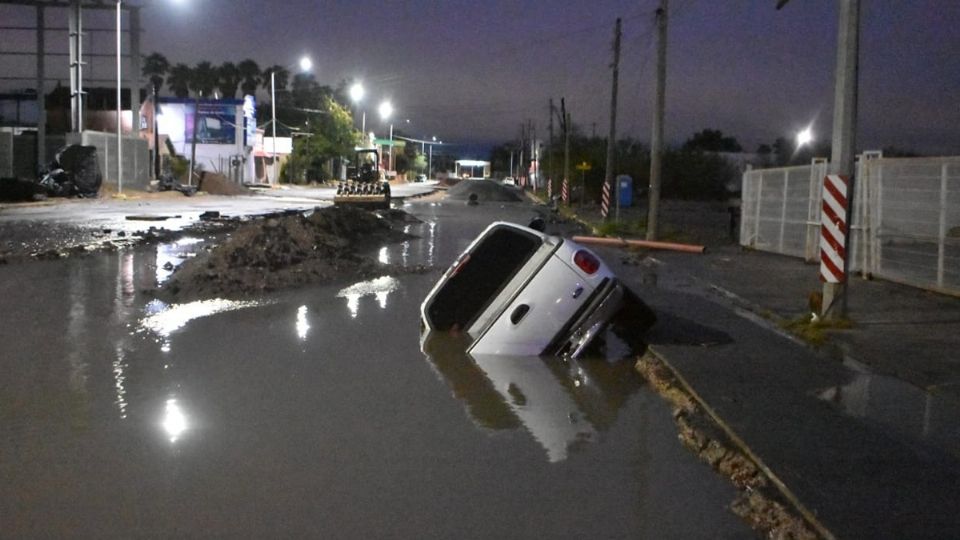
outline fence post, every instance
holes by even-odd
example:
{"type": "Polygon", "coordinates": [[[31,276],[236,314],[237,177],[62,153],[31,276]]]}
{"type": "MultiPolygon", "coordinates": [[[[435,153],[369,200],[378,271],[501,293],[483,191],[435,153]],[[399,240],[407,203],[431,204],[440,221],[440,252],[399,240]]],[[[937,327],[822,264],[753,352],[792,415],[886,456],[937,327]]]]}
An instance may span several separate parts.
{"type": "Polygon", "coordinates": [[[757,180],[756,191],[756,206],[754,220],[754,227],[755,229],[753,246],[756,247],[759,245],[759,239],[760,219],[763,185],[764,176],[762,173],[757,180]]]}
{"type": "Polygon", "coordinates": [[[788,193],[789,175],[789,169],[784,168],[783,187],[780,225],[779,242],[779,253],[785,253],[784,248],[784,242],[786,218],[788,193]]]}
{"type": "Polygon", "coordinates": [[[945,265],[945,243],[947,232],[947,227],[946,214],[947,210],[948,170],[948,164],[944,163],[941,168],[941,180],[940,201],[939,224],[938,253],[937,280],[937,288],[943,288],[945,265]]]}

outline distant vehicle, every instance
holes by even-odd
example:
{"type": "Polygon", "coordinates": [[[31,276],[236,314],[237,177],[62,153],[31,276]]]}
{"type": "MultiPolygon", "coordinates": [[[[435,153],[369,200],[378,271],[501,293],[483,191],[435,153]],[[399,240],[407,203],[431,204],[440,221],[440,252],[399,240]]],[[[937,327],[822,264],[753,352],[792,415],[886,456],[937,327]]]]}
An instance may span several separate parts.
{"type": "Polygon", "coordinates": [[[533,356],[549,354],[580,356],[623,305],[628,292],[610,269],[591,251],[573,241],[507,222],[495,222],[476,238],[442,276],[421,305],[422,328],[425,336],[432,331],[465,333],[473,340],[466,352],[472,354],[488,354],[533,356]]]}
{"type": "Polygon", "coordinates": [[[415,179],[415,182],[424,182],[427,180],[427,176],[424,174],[418,174],[415,179]]]}
{"type": "Polygon", "coordinates": [[[516,185],[515,179],[512,177],[507,177],[503,178],[502,183],[505,185],[509,185],[513,186],[516,185]]]}

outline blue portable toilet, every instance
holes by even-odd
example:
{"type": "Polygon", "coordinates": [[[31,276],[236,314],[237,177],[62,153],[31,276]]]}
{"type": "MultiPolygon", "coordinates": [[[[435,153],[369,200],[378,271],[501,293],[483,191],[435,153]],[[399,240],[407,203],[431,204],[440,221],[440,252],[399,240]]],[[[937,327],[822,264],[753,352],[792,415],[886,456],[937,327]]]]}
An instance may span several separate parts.
{"type": "Polygon", "coordinates": [[[633,198],[633,180],[631,176],[627,175],[617,175],[617,191],[621,208],[622,207],[628,207],[632,206],[633,198]]]}

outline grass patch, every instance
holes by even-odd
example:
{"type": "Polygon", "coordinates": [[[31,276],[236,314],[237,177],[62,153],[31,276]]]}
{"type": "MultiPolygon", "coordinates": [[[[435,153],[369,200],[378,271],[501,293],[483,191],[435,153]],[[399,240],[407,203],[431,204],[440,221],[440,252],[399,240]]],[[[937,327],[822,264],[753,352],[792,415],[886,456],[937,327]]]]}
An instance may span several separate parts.
{"type": "Polygon", "coordinates": [[[853,328],[853,322],[846,318],[814,319],[806,316],[802,316],[782,323],[781,327],[785,330],[798,337],[809,344],[819,347],[826,343],[829,332],[833,330],[843,330],[853,328]]]}

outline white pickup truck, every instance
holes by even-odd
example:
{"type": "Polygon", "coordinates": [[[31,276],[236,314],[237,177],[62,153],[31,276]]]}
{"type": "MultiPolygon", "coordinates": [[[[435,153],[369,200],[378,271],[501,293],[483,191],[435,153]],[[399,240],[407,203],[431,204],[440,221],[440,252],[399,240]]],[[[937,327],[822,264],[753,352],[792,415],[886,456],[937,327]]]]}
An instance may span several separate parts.
{"type": "Polygon", "coordinates": [[[422,331],[465,332],[472,339],[467,352],[472,354],[529,355],[557,354],[578,357],[624,304],[625,289],[610,269],[590,250],[570,240],[507,222],[495,222],[479,235],[446,271],[421,305],[422,331]]]}

